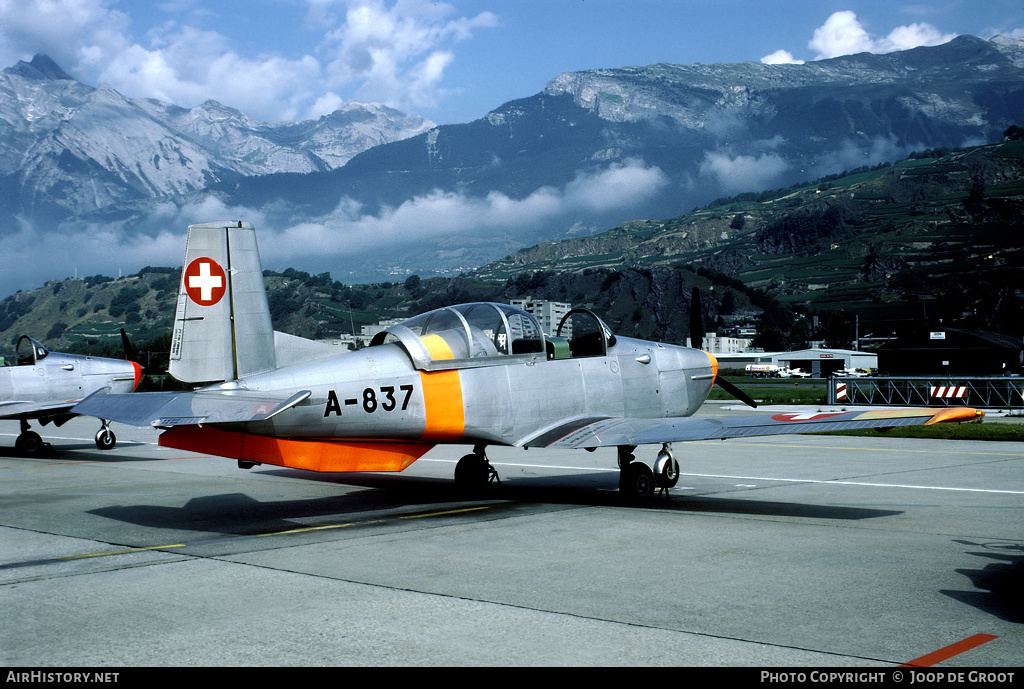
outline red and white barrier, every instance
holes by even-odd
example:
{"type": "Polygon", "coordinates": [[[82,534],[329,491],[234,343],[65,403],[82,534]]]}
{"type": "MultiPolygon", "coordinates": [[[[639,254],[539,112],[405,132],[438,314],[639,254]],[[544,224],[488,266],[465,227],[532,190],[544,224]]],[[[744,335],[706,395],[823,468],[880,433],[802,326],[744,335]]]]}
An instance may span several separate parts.
{"type": "Polygon", "coordinates": [[[962,399],[966,397],[967,390],[967,386],[931,386],[931,397],[937,399],[962,399]]]}

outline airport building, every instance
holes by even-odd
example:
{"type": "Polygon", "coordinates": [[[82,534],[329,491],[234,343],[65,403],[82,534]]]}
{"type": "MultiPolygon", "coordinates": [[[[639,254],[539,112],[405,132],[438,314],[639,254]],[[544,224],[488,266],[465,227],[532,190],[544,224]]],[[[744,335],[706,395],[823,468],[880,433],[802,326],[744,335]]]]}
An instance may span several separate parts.
{"type": "Polygon", "coordinates": [[[509,302],[511,306],[523,309],[537,318],[545,335],[550,336],[554,335],[563,317],[571,311],[572,305],[568,303],[536,299],[529,297],[521,299],[514,299],[509,302]]]}
{"type": "Polygon", "coordinates": [[[781,367],[787,367],[791,369],[800,369],[816,378],[824,378],[844,369],[863,369],[878,370],[878,354],[853,350],[837,349],[812,348],[777,354],[775,362],[781,367]]]}
{"type": "MultiPolygon", "coordinates": [[[[734,354],[746,352],[750,345],[752,339],[745,337],[718,336],[715,332],[705,334],[700,349],[716,355],[721,354],[734,354]]],[[[688,336],[685,343],[689,347],[694,346],[688,336]]]]}
{"type": "Polygon", "coordinates": [[[744,371],[748,365],[761,365],[772,366],[783,369],[800,369],[816,378],[829,376],[840,370],[865,369],[878,370],[878,355],[874,353],[842,349],[810,348],[791,352],[763,352],[715,353],[720,369],[744,371]]]}

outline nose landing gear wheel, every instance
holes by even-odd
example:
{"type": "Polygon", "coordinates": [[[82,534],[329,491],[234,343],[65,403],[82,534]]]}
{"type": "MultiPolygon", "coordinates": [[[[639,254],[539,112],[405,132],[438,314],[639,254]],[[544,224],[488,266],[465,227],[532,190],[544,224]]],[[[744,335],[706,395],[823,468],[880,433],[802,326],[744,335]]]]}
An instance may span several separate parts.
{"type": "Polygon", "coordinates": [[[97,432],[95,438],[95,442],[98,449],[103,450],[110,450],[116,445],[116,436],[106,425],[97,432]]]}
{"type": "Polygon", "coordinates": [[[674,487],[678,482],[680,475],[680,471],[679,464],[672,453],[670,444],[666,443],[658,455],[654,467],[654,473],[659,488],[666,489],[674,487]]]}

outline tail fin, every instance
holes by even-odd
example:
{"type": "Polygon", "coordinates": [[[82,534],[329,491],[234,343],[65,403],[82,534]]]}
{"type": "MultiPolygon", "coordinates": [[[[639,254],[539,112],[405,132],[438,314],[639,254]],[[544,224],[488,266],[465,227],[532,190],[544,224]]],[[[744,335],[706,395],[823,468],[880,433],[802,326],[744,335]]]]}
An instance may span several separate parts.
{"type": "Polygon", "coordinates": [[[228,381],[276,368],[275,344],[254,227],[240,221],[236,223],[212,223],[189,226],[184,266],[177,304],[170,355],[169,374],[184,382],[207,382],[228,381]]]}

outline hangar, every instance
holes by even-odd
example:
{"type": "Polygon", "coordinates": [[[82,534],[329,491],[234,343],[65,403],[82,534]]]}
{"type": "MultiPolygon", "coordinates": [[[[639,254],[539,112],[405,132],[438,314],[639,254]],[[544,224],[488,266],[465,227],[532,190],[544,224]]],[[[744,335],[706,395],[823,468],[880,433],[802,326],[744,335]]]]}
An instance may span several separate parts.
{"type": "Polygon", "coordinates": [[[920,331],[882,346],[878,353],[880,370],[889,375],[1005,375],[1021,373],[1024,362],[1024,345],[1020,338],[984,331],[947,328],[939,330],[920,331]]]}
{"type": "Polygon", "coordinates": [[[838,349],[811,348],[802,350],[777,354],[775,358],[778,365],[795,369],[799,368],[817,378],[824,378],[844,369],[868,369],[875,370],[878,366],[878,356],[873,353],[852,350],[838,349]]]}
{"type": "Polygon", "coordinates": [[[827,377],[837,371],[855,369],[869,369],[874,370],[878,368],[878,355],[874,353],[843,349],[809,348],[802,350],[787,352],[752,352],[733,354],[715,354],[722,369],[743,370],[747,364],[773,364],[780,367],[794,369],[799,368],[809,373],[814,377],[827,377]]]}

